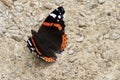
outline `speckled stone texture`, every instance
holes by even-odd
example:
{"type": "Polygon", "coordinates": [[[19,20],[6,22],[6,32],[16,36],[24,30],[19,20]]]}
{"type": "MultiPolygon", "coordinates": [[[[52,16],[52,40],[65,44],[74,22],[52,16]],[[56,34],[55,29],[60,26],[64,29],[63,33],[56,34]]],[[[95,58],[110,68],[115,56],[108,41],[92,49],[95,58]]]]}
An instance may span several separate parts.
{"type": "Polygon", "coordinates": [[[120,0],[0,0],[0,80],[120,80],[120,0]],[[35,55],[30,52],[26,45],[26,41],[28,36],[31,36],[31,32],[30,34],[31,29],[36,30],[38,30],[40,26],[47,16],[53,10],[59,6],[63,6],[66,12],[64,16],[64,18],[66,26],[66,32],[68,36],[68,42],[67,47],[63,53],[61,54],[57,54],[58,58],[56,62],[54,63],[48,63],[44,62],[36,57],[35,55]]]}

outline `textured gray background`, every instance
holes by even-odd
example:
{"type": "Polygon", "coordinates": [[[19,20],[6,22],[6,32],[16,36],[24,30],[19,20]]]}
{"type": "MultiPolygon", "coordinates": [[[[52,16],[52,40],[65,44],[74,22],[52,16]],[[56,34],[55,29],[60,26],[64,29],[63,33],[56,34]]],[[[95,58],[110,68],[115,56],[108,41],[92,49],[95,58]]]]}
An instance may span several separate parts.
{"type": "Polygon", "coordinates": [[[0,80],[120,80],[120,0],[0,0],[0,80]],[[59,6],[63,6],[64,7],[66,12],[64,16],[64,18],[66,26],[66,32],[68,36],[68,43],[67,47],[64,52],[60,55],[58,53],[58,58],[56,62],[51,64],[46,63],[37,58],[33,53],[32,55],[26,46],[26,44],[27,36],[31,36],[30,30],[32,29],[34,30],[38,30],[40,26],[49,13],[53,10],[59,6]]]}

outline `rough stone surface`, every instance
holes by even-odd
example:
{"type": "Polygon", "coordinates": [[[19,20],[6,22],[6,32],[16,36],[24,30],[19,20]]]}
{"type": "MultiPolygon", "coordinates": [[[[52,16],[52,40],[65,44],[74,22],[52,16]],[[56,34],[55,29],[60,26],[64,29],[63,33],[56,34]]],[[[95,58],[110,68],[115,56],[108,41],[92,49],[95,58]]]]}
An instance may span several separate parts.
{"type": "Polygon", "coordinates": [[[98,3],[102,4],[107,0],[97,0],[98,2],[98,3]]]}
{"type": "Polygon", "coordinates": [[[118,0],[0,0],[0,80],[120,80],[120,1],[118,0]],[[46,63],[39,59],[33,54],[31,53],[27,47],[26,42],[28,36],[31,36],[31,29],[38,30],[41,24],[51,11],[58,7],[58,6],[62,6],[64,7],[66,12],[64,16],[64,18],[66,26],[66,33],[68,36],[68,43],[67,47],[63,53],[61,54],[57,54],[58,58],[56,62],[51,64],[52,63],[46,63]],[[81,37],[79,36],[84,36],[85,37],[81,37]]]}
{"type": "Polygon", "coordinates": [[[48,2],[46,3],[45,1],[44,7],[47,9],[52,9],[52,3],[48,2]]]}
{"type": "Polygon", "coordinates": [[[110,35],[110,39],[113,40],[119,39],[120,38],[120,34],[116,33],[114,33],[110,35]]]}
{"type": "Polygon", "coordinates": [[[19,5],[15,5],[15,7],[16,11],[21,12],[23,11],[23,7],[19,5]]]}
{"type": "Polygon", "coordinates": [[[84,37],[82,35],[81,37],[77,38],[76,39],[77,42],[80,42],[84,40],[84,37]]]}

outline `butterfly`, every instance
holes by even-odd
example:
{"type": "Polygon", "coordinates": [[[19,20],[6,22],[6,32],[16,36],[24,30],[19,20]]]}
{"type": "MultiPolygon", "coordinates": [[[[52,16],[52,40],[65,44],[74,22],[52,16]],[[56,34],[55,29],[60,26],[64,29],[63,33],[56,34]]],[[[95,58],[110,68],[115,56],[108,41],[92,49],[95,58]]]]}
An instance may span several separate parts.
{"type": "Polygon", "coordinates": [[[27,40],[27,45],[31,52],[34,52],[38,57],[47,62],[55,62],[57,58],[56,53],[56,52],[58,53],[62,53],[60,52],[64,51],[65,48],[67,44],[67,35],[65,33],[65,23],[63,19],[63,16],[65,12],[64,8],[61,6],[51,12],[42,24],[38,31],[37,32],[33,30],[31,30],[32,36],[28,38],[30,39],[27,40]]]}

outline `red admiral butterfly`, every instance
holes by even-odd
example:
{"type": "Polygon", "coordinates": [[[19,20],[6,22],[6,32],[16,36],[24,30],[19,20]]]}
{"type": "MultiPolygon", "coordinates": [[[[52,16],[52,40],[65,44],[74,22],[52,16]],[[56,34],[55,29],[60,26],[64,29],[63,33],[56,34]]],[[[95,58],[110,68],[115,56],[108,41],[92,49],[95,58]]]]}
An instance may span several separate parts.
{"type": "Polygon", "coordinates": [[[67,41],[67,37],[65,33],[65,25],[63,19],[63,15],[65,12],[64,8],[62,7],[58,7],[58,8],[54,10],[54,11],[50,13],[48,17],[47,17],[38,31],[38,32],[33,31],[35,30],[31,30],[32,36],[31,38],[30,36],[27,42],[28,43],[27,45],[31,52],[35,52],[39,58],[40,58],[47,62],[52,62],[56,61],[57,55],[56,57],[55,52],[61,53],[65,48],[67,43],[66,39],[67,41]]]}

